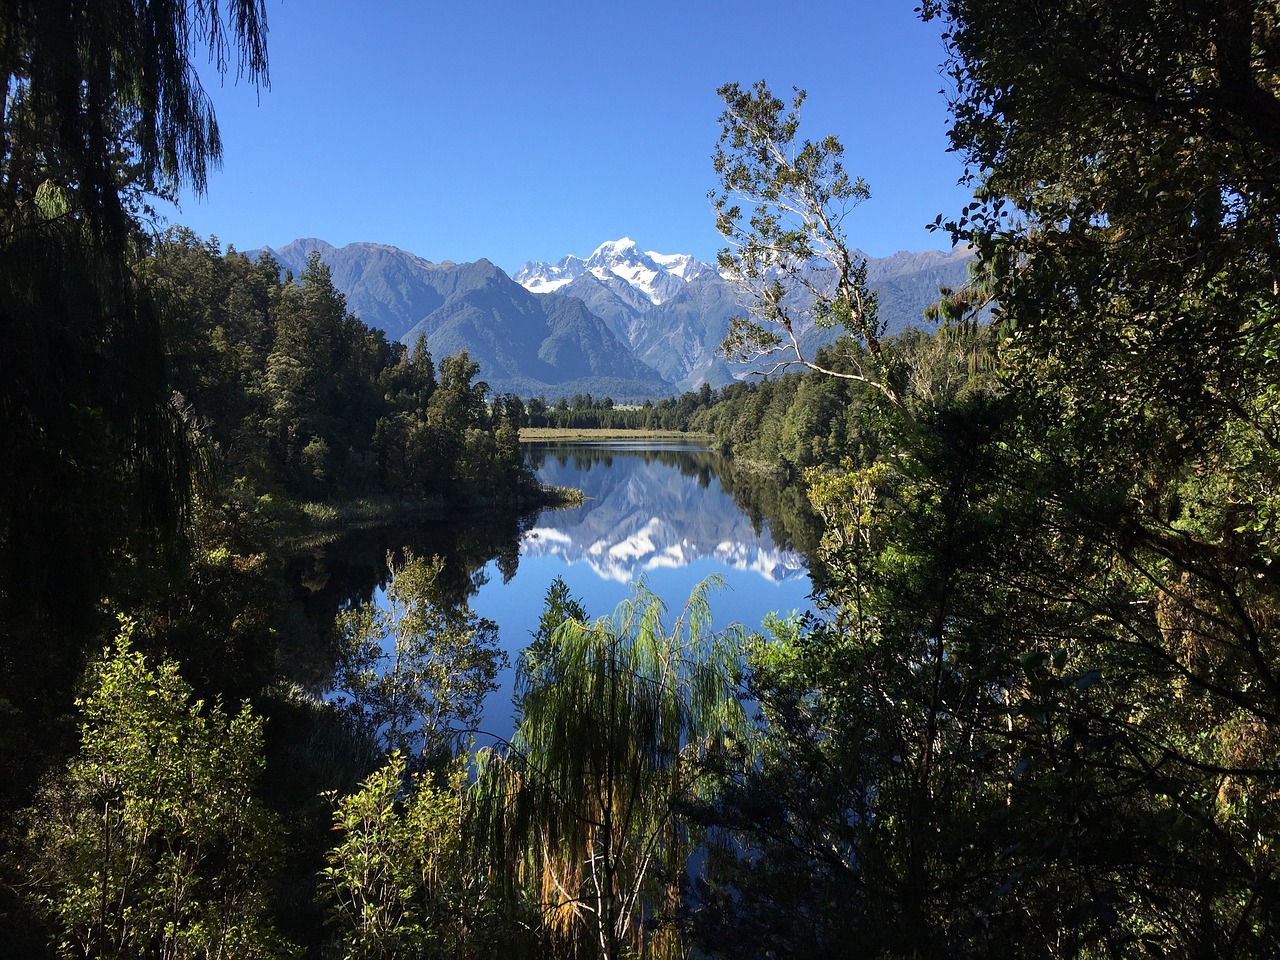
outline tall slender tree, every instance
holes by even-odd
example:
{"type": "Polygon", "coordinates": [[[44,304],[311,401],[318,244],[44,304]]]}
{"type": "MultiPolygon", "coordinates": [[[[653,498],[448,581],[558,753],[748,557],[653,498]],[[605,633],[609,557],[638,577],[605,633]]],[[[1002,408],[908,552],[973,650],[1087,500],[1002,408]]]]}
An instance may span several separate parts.
{"type": "Polygon", "coordinates": [[[875,294],[866,287],[866,259],[847,243],[844,222],[851,212],[872,195],[863,178],[850,176],[843,166],[843,145],[834,135],[817,142],[798,139],[805,92],[797,89],[788,107],[762,80],[746,91],[734,82],[717,90],[726,107],[720,116],[721,134],[712,160],[722,188],[712,193],[718,230],[730,243],[719,255],[719,265],[746,293],[750,315],[734,319],[723,347],[731,359],[779,358],[775,371],[793,363],[835,377],[862,380],[901,406],[900,392],[882,343],[884,326],[878,315],[875,294]],[[866,369],[838,369],[818,364],[805,342],[812,326],[841,326],[865,348],[866,369]]]}
{"type": "MultiPolygon", "coordinates": [[[[189,512],[192,467],[185,423],[170,401],[158,313],[131,270],[141,250],[138,224],[150,195],[186,182],[201,190],[221,149],[211,108],[193,61],[205,49],[220,72],[235,68],[255,83],[266,82],[265,15],[261,0],[115,3],[86,0],[18,0],[0,8],[0,67],[6,76],[0,130],[0,321],[6,346],[0,354],[0,697],[31,722],[46,726],[70,704],[69,689],[109,575],[123,559],[151,561],[156,544],[175,546],[189,512]]],[[[29,786],[31,738],[20,723],[0,737],[3,789],[29,786]]]]}

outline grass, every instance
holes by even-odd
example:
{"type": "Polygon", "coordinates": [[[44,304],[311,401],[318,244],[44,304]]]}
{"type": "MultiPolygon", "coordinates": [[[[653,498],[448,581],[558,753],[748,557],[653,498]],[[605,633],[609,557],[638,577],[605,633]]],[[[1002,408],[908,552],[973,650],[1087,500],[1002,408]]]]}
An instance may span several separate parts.
{"type": "Polygon", "coordinates": [[[364,497],[331,502],[306,502],[297,505],[297,509],[306,519],[302,529],[287,534],[282,540],[294,549],[305,548],[327,543],[355,530],[375,529],[410,518],[431,518],[469,512],[482,513],[493,509],[502,510],[513,509],[527,511],[545,508],[556,509],[580,506],[585,500],[582,491],[576,488],[540,485],[536,491],[529,491],[529,499],[518,507],[480,503],[448,505],[439,495],[416,499],[364,497]]]}
{"type": "Polygon", "coordinates": [[[311,522],[313,531],[320,532],[381,525],[395,518],[407,515],[431,515],[443,512],[443,502],[438,496],[416,500],[404,500],[393,498],[358,498],[331,503],[304,503],[301,508],[311,522]]]}

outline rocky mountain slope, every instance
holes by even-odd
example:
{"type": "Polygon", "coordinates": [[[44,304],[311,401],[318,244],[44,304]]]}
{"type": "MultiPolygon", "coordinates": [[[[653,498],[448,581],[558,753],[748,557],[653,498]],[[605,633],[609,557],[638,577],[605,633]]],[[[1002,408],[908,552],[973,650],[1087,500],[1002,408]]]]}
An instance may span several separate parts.
{"type": "Polygon", "coordinates": [[[329,267],[335,286],[345,294],[348,309],[366,322],[412,347],[421,333],[436,360],[464,349],[481,365],[481,376],[495,392],[554,397],[582,392],[625,398],[660,397],[672,393],[669,383],[618,339],[608,326],[576,299],[558,295],[534,295],[486,259],[467,264],[432,263],[395,248],[360,242],[337,249],[320,240],[298,240],[278,250],[266,250],[286,268],[300,273],[314,250],[329,267]]]}
{"type": "MultiPolygon", "coordinates": [[[[584,259],[569,254],[554,264],[527,262],[512,278],[486,259],[471,264],[433,263],[391,246],[360,242],[337,248],[318,239],[298,240],[270,253],[285,267],[301,273],[310,252],[318,250],[353,313],[411,346],[421,333],[436,358],[465,349],[481,364],[482,376],[495,391],[554,397],[582,392],[628,400],[668,395],[707,383],[718,387],[748,373],[720,357],[719,346],[733,317],[743,312],[737,291],[715,268],[688,255],[645,251],[629,238],[604,243],[584,259]]],[[[891,333],[922,322],[923,309],[935,299],[940,286],[960,286],[966,278],[968,251],[901,253],[868,261],[868,284],[879,293],[881,315],[891,333]]],[[[830,341],[840,332],[814,329],[805,337],[811,344],[830,341]]]]}

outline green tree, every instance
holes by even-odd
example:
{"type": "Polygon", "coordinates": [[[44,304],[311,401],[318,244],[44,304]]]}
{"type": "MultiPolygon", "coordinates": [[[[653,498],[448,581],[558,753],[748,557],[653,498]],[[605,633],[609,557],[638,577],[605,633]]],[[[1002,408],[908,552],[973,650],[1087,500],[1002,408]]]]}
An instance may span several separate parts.
{"type": "Polygon", "coordinates": [[[310,256],[299,287],[287,285],[276,308],[276,328],[273,348],[267,359],[265,388],[270,399],[270,416],[264,425],[290,478],[305,485],[322,479],[314,474],[316,455],[304,459],[307,446],[323,442],[327,448],[337,410],[335,375],[346,313],[344,297],[333,287],[330,272],[315,251],[310,256]]]}
{"type": "Polygon", "coordinates": [[[174,547],[188,516],[191,473],[184,419],[170,402],[158,312],[130,272],[140,250],[137,223],[149,196],[185,181],[202,189],[208,167],[220,154],[216,123],[192,61],[206,45],[220,74],[234,64],[256,83],[266,80],[265,12],[258,0],[202,3],[104,4],[85,0],[6,4],[0,14],[0,63],[6,74],[0,142],[0,321],[5,331],[5,349],[0,352],[0,638],[4,651],[0,694],[23,718],[0,742],[6,758],[5,790],[28,789],[32,745],[48,739],[26,734],[70,705],[70,682],[80,673],[83,639],[96,633],[93,612],[121,555],[152,564],[157,544],[174,547]]]}
{"type": "Polygon", "coordinates": [[[203,191],[209,166],[220,161],[221,143],[212,107],[193,63],[201,45],[221,75],[233,64],[255,84],[267,82],[266,11],[260,0],[231,0],[225,7],[216,1],[192,7],[168,1],[106,7],[83,0],[53,0],[47,3],[9,5],[0,16],[0,60],[6,73],[0,206],[7,214],[33,202],[42,184],[51,181],[74,192],[74,208],[84,213],[96,228],[122,232],[131,225],[125,187],[143,191],[189,183],[203,191]]]}
{"type": "Polygon", "coordinates": [[[244,256],[228,251],[225,255],[216,242],[202,240],[189,230],[174,228],[165,233],[138,270],[145,285],[163,309],[165,342],[171,387],[198,413],[206,439],[215,442],[225,465],[242,472],[259,453],[262,432],[251,426],[265,416],[261,403],[262,372],[276,335],[269,308],[280,287],[279,276],[265,271],[244,256]]]}
{"type": "Polygon", "coordinates": [[[339,702],[367,735],[383,743],[387,751],[399,751],[421,763],[445,756],[478,725],[485,696],[495,688],[495,676],[506,663],[506,655],[497,645],[497,625],[445,600],[441,584],[443,560],[418,558],[406,549],[401,563],[388,556],[390,576],[384,603],[366,602],[341,614],[338,622],[343,645],[334,680],[339,702]]]}
{"type": "Polygon", "coordinates": [[[262,768],[262,721],[246,707],[234,716],[196,701],[171,660],[153,667],[131,646],[127,622],[115,644],[91,667],[81,708],[80,749],[65,771],[43,790],[37,806],[28,813],[33,888],[54,922],[63,954],[69,957],[281,957],[292,951],[273,931],[266,907],[266,883],[273,854],[275,823],[256,795],[255,785],[262,768]]]}
{"type": "Polygon", "coordinates": [[[436,375],[434,363],[428,347],[425,334],[420,333],[411,349],[399,353],[394,363],[388,366],[384,372],[384,385],[386,392],[398,409],[409,411],[420,411],[424,409],[436,385],[436,375]]]}
{"type": "Polygon", "coordinates": [[[866,261],[847,244],[843,221],[856,206],[870,198],[870,189],[861,178],[851,178],[842,166],[843,145],[832,135],[819,142],[797,140],[805,92],[796,90],[789,109],[762,80],[746,91],[734,82],[717,90],[726,107],[720,117],[721,133],[713,161],[722,189],[712,193],[718,230],[731,244],[719,254],[719,267],[745,290],[751,315],[734,319],[723,347],[731,359],[751,360],[780,355],[774,371],[793,363],[836,377],[861,380],[872,385],[901,407],[902,387],[882,344],[883,324],[878,318],[875,295],[866,287],[866,261]],[[839,370],[820,366],[804,347],[804,334],[812,324],[822,327],[841,326],[865,349],[866,369],[839,370]]]}
{"type": "MultiPolygon", "coordinates": [[[[978,292],[995,300],[1001,340],[998,388],[965,343],[935,338],[907,369],[909,430],[885,420],[879,443],[843,470],[810,476],[811,493],[825,520],[833,620],[797,632],[754,664],[753,683],[768,718],[762,766],[723,801],[761,852],[739,869],[720,905],[750,938],[807,936],[815,953],[852,935],[881,955],[1259,956],[1280,943],[1274,817],[1277,674],[1275,524],[1276,191],[1272,116],[1278,102],[1275,12],[1270,4],[926,3],[923,13],[947,18],[955,148],[969,161],[976,202],[950,227],[979,250],[978,292]],[[805,864],[818,863],[854,908],[805,932],[786,917],[827,915],[810,892],[784,883],[805,864]],[[837,787],[830,800],[813,783],[837,787]]],[[[938,312],[954,325],[968,291],[938,312]]]]}
{"type": "MultiPolygon", "coordinates": [[[[1086,929],[1087,918],[1066,918],[1041,901],[1035,914],[1000,888],[1018,870],[1044,869],[1033,853],[1019,864],[1019,817],[1032,821],[1015,788],[1025,701],[1026,676],[1019,656],[1030,630],[1058,628],[1052,609],[1009,605],[1019,573],[1036,557],[1037,515],[1015,513],[1002,484],[1001,403],[979,396],[966,404],[920,414],[906,444],[870,464],[810,469],[805,482],[824,527],[814,578],[825,586],[819,613],[799,622],[777,623],[751,651],[748,675],[751,698],[761,707],[755,764],[715,798],[713,821],[730,828],[732,839],[711,863],[707,908],[698,921],[707,944],[723,942],[754,956],[785,949],[808,955],[838,955],[851,939],[870,957],[1018,956],[1019,927],[1059,920],[1086,929]]],[[[1034,830],[1050,836],[1054,826],[1036,818],[1034,830]]]]}
{"type": "Polygon", "coordinates": [[[367,777],[353,794],[337,799],[332,827],[341,833],[339,843],[329,851],[321,883],[344,958],[456,957],[467,947],[468,919],[483,899],[474,888],[478,877],[465,869],[463,835],[463,794],[467,774],[461,762],[453,763],[444,776],[407,775],[404,757],[393,751],[384,765],[367,777]]]}
{"type": "Polygon", "coordinates": [[[561,577],[557,576],[548,587],[544,600],[544,604],[538,627],[533,636],[533,642],[526,652],[524,657],[532,659],[548,655],[553,649],[553,639],[557,631],[562,625],[571,620],[584,624],[589,620],[587,612],[580,599],[571,596],[568,585],[561,577]]]}
{"type": "Polygon", "coordinates": [[[547,609],[569,615],[547,638],[545,619],[537,643],[520,665],[517,683],[519,726],[507,751],[483,754],[477,786],[477,827],[499,871],[509,871],[537,905],[552,942],[577,946],[611,960],[632,952],[644,956],[680,956],[684,946],[676,922],[685,895],[688,859],[700,842],[700,830],[679,816],[679,805],[710,790],[713,782],[700,772],[703,760],[728,749],[744,723],[734,684],[742,648],[741,631],[711,632],[706,583],[698,589],[669,631],[662,623],[663,604],[641,584],[613,615],[589,625],[574,619],[581,607],[553,588],[547,609]]]}
{"type": "Polygon", "coordinates": [[[1099,671],[1089,711],[1073,712],[1048,702],[1106,748],[1066,779],[1044,781],[1045,796],[1102,789],[1114,802],[1096,804],[1071,871],[1092,890],[1080,899],[1112,911],[1105,939],[1114,951],[1154,942],[1171,955],[1253,955],[1274,951],[1278,939],[1277,861],[1267,837],[1275,835],[1276,766],[1260,760],[1277,740],[1280,640],[1274,628],[1280,595],[1273,573],[1277,536],[1273,493],[1279,479],[1276,378],[1280,201],[1275,150],[1280,82],[1276,12],[1273,3],[1070,3],[984,2],[926,3],[923,13],[946,20],[949,73],[954,82],[952,142],[969,167],[976,200],[950,227],[977,246],[985,281],[1013,329],[1004,350],[1020,409],[1017,490],[1035,499],[1058,533],[1025,596],[1072,598],[1078,627],[1053,645],[1099,671]],[[1151,862],[1178,864],[1154,873],[1151,862]]]}

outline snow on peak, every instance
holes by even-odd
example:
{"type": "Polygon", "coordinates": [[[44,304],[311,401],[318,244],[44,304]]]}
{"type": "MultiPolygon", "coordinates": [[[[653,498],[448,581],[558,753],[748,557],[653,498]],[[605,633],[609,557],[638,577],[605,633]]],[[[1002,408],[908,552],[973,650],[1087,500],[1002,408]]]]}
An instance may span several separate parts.
{"type": "Polygon", "coordinates": [[[648,251],[647,256],[670,273],[687,282],[695,278],[704,271],[709,269],[707,265],[688,254],[662,254],[652,251],[648,251]]]}
{"type": "Polygon", "coordinates": [[[690,255],[645,252],[629,237],[603,242],[584,260],[572,255],[566,256],[555,266],[541,262],[526,263],[513,278],[531,292],[546,293],[566,285],[585,273],[589,273],[606,284],[621,282],[637,290],[652,303],[659,304],[675,295],[682,286],[709,268],[690,255]]]}
{"type": "Polygon", "coordinates": [[[544,294],[553,292],[573,281],[571,277],[558,277],[528,276],[521,280],[518,275],[517,281],[532,293],[544,294]]]}
{"type": "Polygon", "coordinates": [[[588,257],[586,263],[590,266],[621,260],[634,259],[643,256],[635,242],[628,237],[623,237],[617,240],[604,242],[588,257]]]}
{"type": "Polygon", "coordinates": [[[586,270],[583,261],[573,256],[565,256],[559,263],[552,265],[541,261],[527,262],[514,274],[513,279],[533,293],[548,293],[568,284],[586,270]]]}
{"type": "Polygon", "coordinates": [[[714,544],[691,539],[681,525],[653,516],[642,524],[638,515],[610,535],[589,541],[581,537],[583,530],[537,526],[526,532],[520,545],[520,552],[527,556],[557,556],[570,564],[584,562],[603,580],[630,584],[646,573],[663,568],[682,568],[709,556],[733,570],[753,572],[768,582],[777,583],[803,576],[806,570],[803,560],[798,554],[761,543],[740,542],[729,538],[714,544]]]}

